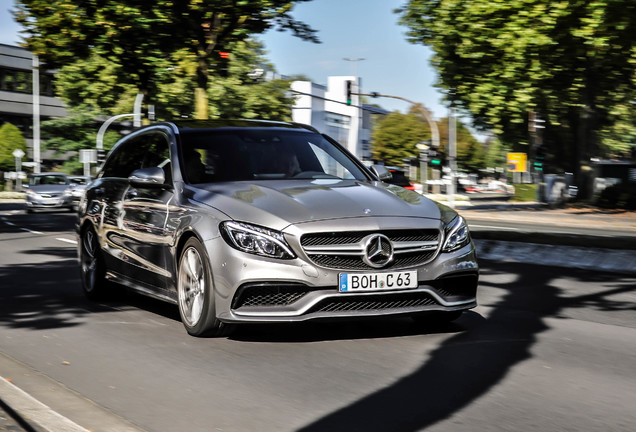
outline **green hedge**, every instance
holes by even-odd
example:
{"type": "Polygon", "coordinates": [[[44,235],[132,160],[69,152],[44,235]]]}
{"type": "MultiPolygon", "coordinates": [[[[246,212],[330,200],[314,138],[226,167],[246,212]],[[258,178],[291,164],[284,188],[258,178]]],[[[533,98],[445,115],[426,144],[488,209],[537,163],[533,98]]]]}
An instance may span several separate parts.
{"type": "Polygon", "coordinates": [[[0,199],[24,199],[25,197],[25,193],[17,192],[12,192],[0,191],[0,199]]]}
{"type": "Polygon", "coordinates": [[[538,186],[535,184],[514,184],[515,192],[514,196],[510,199],[513,201],[522,202],[537,202],[537,190],[538,186]]]}

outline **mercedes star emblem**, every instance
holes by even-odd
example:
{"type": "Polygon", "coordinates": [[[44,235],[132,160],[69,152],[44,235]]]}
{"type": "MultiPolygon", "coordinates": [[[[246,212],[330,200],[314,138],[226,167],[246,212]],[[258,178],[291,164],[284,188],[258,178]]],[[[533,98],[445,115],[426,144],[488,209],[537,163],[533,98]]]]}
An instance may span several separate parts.
{"type": "Polygon", "coordinates": [[[384,267],[393,261],[393,257],[394,251],[393,246],[389,238],[382,234],[373,234],[363,238],[365,253],[362,260],[368,265],[375,268],[379,268],[384,267]]]}

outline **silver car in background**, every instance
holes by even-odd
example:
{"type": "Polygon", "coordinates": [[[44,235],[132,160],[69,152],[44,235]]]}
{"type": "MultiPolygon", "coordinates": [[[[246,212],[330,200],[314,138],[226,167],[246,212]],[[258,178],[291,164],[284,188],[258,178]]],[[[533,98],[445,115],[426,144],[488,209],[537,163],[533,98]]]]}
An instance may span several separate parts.
{"type": "Polygon", "coordinates": [[[88,187],[79,205],[78,250],[84,291],[91,300],[108,294],[112,281],[153,297],[177,304],[186,331],[194,336],[227,334],[234,324],[408,315],[418,320],[433,317],[450,321],[476,305],[478,270],[475,252],[465,221],[453,210],[406,189],[381,182],[391,174],[382,167],[366,168],[335,141],[306,125],[279,122],[237,120],[231,121],[188,121],[155,124],[128,135],[113,148],[97,177],[88,187]]]}
{"type": "Polygon", "coordinates": [[[28,184],[26,188],[26,211],[30,213],[35,210],[46,209],[65,209],[71,211],[75,210],[71,192],[71,182],[68,176],[62,173],[51,172],[50,173],[32,174],[29,178],[28,184]]]}

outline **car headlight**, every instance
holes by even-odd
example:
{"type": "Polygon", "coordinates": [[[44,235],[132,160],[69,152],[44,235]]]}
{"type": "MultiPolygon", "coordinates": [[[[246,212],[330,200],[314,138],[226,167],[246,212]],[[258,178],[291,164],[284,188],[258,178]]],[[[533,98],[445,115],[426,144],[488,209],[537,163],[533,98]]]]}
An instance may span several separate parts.
{"type": "Polygon", "coordinates": [[[72,188],[68,188],[64,191],[64,195],[67,196],[72,196],[73,190],[72,188]]]}
{"type": "Polygon", "coordinates": [[[450,252],[458,249],[464,246],[470,242],[469,230],[465,221],[461,216],[457,216],[447,227],[445,233],[446,233],[444,245],[442,249],[443,252],[450,252]]]}
{"type": "Polygon", "coordinates": [[[254,225],[238,222],[228,221],[221,224],[222,231],[225,235],[224,236],[229,245],[244,252],[262,256],[283,259],[293,259],[295,255],[287,244],[281,232],[254,225]]]}

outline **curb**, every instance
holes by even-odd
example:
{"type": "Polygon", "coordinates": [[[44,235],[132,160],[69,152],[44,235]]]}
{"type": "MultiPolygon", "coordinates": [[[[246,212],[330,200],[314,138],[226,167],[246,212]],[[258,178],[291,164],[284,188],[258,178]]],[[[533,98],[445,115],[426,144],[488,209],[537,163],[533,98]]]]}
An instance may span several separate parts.
{"type": "Polygon", "coordinates": [[[57,413],[49,407],[31,396],[4,378],[0,376],[0,403],[13,418],[23,427],[29,432],[89,432],[89,431],[57,413]]]}
{"type": "Polygon", "coordinates": [[[636,237],[603,236],[579,234],[556,233],[531,231],[489,230],[479,230],[471,230],[471,235],[473,239],[537,244],[567,246],[586,248],[597,248],[636,251],[636,237]]]}
{"type": "Polygon", "coordinates": [[[503,262],[527,263],[546,266],[588,270],[611,273],[630,275],[636,274],[636,250],[601,248],[585,246],[576,246],[507,241],[476,239],[474,241],[478,261],[485,260],[503,262]]]}

